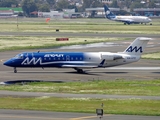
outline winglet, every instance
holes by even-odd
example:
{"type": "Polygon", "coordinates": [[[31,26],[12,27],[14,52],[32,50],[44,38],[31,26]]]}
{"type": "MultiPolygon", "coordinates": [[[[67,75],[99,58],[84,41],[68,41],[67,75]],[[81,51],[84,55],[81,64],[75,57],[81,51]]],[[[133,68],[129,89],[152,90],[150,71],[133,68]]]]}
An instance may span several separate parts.
{"type": "Polygon", "coordinates": [[[101,60],[103,61],[98,65],[98,67],[102,67],[104,64],[105,63],[105,59],[101,60]]]}

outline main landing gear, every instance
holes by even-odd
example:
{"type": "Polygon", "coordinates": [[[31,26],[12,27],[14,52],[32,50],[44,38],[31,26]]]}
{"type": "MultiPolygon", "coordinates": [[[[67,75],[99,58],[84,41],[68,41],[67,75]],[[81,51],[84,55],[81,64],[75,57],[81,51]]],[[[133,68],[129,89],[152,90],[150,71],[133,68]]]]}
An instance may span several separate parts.
{"type": "Polygon", "coordinates": [[[17,70],[15,66],[14,69],[14,73],[17,73],[17,70]]]}
{"type": "Polygon", "coordinates": [[[78,71],[76,72],[78,73],[84,73],[83,69],[73,68],[78,71]]]}
{"type": "Polygon", "coordinates": [[[130,23],[126,23],[125,21],[124,25],[128,25],[126,24],[130,25],[130,23]]]}

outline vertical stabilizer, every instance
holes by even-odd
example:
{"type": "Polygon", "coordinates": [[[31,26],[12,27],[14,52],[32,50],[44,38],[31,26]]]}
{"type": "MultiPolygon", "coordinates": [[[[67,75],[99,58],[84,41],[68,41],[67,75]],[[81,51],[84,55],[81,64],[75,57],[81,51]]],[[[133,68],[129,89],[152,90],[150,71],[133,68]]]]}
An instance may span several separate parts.
{"type": "Polygon", "coordinates": [[[111,19],[115,18],[116,17],[115,14],[113,14],[107,6],[108,5],[104,5],[104,9],[106,18],[111,19]]]}
{"type": "Polygon", "coordinates": [[[127,48],[123,53],[133,55],[141,55],[143,52],[149,40],[151,40],[151,38],[141,37],[139,37],[135,39],[127,48]]]}

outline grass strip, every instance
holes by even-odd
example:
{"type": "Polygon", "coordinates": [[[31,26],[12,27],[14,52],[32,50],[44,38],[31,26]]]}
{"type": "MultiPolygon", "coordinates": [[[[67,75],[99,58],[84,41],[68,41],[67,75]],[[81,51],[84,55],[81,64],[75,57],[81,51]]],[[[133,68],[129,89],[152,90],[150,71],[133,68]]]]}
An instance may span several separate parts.
{"type": "Polygon", "coordinates": [[[101,38],[97,37],[91,38],[86,38],[82,37],[78,38],[73,37],[69,37],[69,41],[56,41],[56,37],[26,37],[18,36],[20,37],[6,36],[0,36],[0,51],[14,50],[29,49],[47,48],[51,48],[63,46],[75,45],[82,44],[87,44],[94,43],[105,42],[123,40],[129,40],[132,38],[101,38]]]}
{"type": "Polygon", "coordinates": [[[85,33],[83,32],[102,33],[119,33],[134,34],[132,33],[139,34],[160,34],[160,27],[156,27],[160,25],[159,23],[159,19],[155,20],[152,26],[150,25],[133,25],[127,26],[129,25],[123,25],[123,23],[121,23],[109,21],[105,19],[85,19],[67,20],[52,20],[48,23],[45,23],[45,19],[40,19],[40,18],[38,19],[29,19],[31,20],[25,19],[19,19],[17,28],[17,20],[12,19],[3,21],[4,20],[0,20],[1,30],[1,32],[56,32],[56,29],[59,29],[61,33],[62,32],[75,32],[79,33],[80,32],[85,33]]]}
{"type": "Polygon", "coordinates": [[[153,59],[160,60],[160,52],[158,52],[154,53],[146,54],[142,55],[143,60],[144,59],[153,59]]]}
{"type": "Polygon", "coordinates": [[[160,116],[160,111],[159,107],[160,105],[160,101],[156,100],[151,100],[131,99],[124,99],[118,100],[120,99],[100,99],[80,98],[57,98],[44,96],[42,97],[31,98],[7,97],[1,97],[0,100],[0,108],[3,109],[14,109],[33,110],[43,110],[48,111],[67,112],[78,112],[91,113],[95,113],[95,111],[97,108],[101,108],[101,104],[103,103],[104,105],[103,109],[105,114],[115,114],[134,115],[147,115],[160,116]]]}
{"type": "Polygon", "coordinates": [[[133,95],[152,96],[160,96],[160,81],[159,79],[157,80],[147,80],[143,81],[135,80],[129,81],[131,80],[111,80],[113,81],[105,80],[97,80],[84,82],[78,81],[80,82],[65,82],[61,83],[47,82],[36,82],[30,83],[23,85],[16,85],[2,86],[1,85],[0,90],[21,91],[32,92],[47,92],[66,93],[87,94],[105,94],[124,95],[133,95]]]}

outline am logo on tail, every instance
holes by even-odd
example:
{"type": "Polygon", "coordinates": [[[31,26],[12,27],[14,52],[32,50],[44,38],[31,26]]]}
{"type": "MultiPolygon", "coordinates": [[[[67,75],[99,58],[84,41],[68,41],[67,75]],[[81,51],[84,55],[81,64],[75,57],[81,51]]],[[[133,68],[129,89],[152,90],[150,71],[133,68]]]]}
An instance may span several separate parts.
{"type": "Polygon", "coordinates": [[[123,22],[126,26],[126,24],[130,25],[131,24],[140,24],[140,23],[142,24],[145,23],[143,24],[150,23],[151,26],[153,24],[151,23],[152,21],[149,17],[141,16],[117,16],[111,12],[107,5],[104,5],[104,9],[106,18],[108,18],[110,20],[121,22],[123,22]]]}
{"type": "Polygon", "coordinates": [[[135,62],[139,60],[149,40],[152,38],[138,37],[122,52],[115,53],[107,52],[27,52],[21,53],[10,59],[5,62],[4,61],[4,65],[15,68],[14,69],[15,74],[17,71],[16,67],[20,67],[29,68],[27,67],[36,68],[43,68],[47,67],[52,68],[50,67],[65,68],[71,68],[75,69],[78,73],[83,73],[83,69],[96,68],[100,68],[116,66],[130,63],[135,62]]]}

